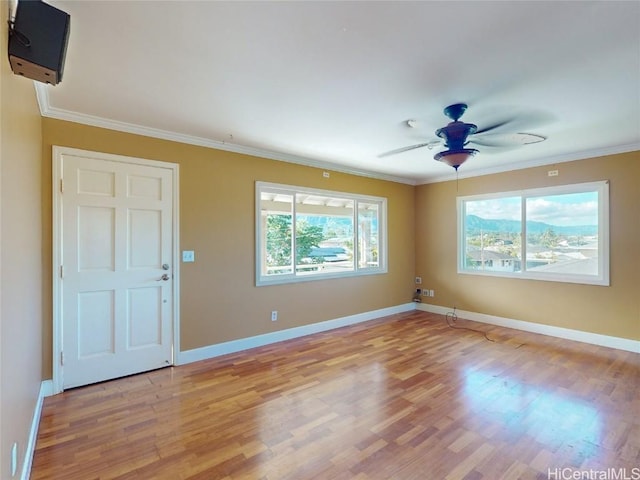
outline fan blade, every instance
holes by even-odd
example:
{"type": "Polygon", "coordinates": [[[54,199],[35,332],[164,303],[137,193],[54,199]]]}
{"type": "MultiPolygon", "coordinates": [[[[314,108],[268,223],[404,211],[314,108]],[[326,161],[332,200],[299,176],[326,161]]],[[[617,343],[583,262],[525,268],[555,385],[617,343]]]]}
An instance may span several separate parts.
{"type": "Polygon", "coordinates": [[[496,134],[495,130],[509,123],[509,130],[512,132],[525,131],[531,129],[536,129],[555,121],[555,117],[547,112],[536,110],[521,110],[510,115],[507,119],[504,115],[502,118],[498,118],[492,123],[485,127],[481,127],[475,134],[481,134],[491,132],[496,134]]]}
{"type": "Polygon", "coordinates": [[[513,119],[509,119],[509,120],[502,121],[491,125],[480,129],[475,132],[475,135],[486,133],[493,130],[503,126],[513,121],[513,119]]]}
{"type": "Polygon", "coordinates": [[[526,133],[511,133],[509,134],[491,134],[479,136],[476,134],[470,138],[469,142],[477,145],[491,147],[514,147],[544,141],[546,137],[534,134],[526,133]]]}
{"type": "Polygon", "coordinates": [[[429,142],[423,143],[415,145],[404,147],[386,152],[379,155],[378,154],[378,158],[382,158],[393,155],[416,149],[425,147],[429,147],[437,145],[441,142],[437,141],[431,141],[429,142]]]}
{"type": "Polygon", "coordinates": [[[476,137],[475,135],[469,139],[469,143],[481,146],[490,147],[509,147],[522,145],[513,139],[511,134],[488,134],[490,135],[476,137]]]}

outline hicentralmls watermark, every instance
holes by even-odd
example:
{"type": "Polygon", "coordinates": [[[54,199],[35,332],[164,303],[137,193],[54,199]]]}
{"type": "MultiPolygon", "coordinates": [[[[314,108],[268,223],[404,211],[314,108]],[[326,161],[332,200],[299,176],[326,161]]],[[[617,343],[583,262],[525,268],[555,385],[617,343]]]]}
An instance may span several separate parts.
{"type": "Polygon", "coordinates": [[[635,467],[630,469],[624,468],[609,468],[601,470],[591,469],[582,470],[581,469],[568,468],[548,468],[548,480],[640,480],[640,467],[635,467]]]}

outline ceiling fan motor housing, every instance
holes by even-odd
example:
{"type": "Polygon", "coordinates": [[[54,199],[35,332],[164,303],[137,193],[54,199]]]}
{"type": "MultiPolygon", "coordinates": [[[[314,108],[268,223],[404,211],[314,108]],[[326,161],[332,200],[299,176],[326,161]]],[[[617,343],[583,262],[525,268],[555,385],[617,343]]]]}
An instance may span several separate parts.
{"type": "Polygon", "coordinates": [[[475,133],[478,130],[476,125],[459,121],[453,121],[445,127],[439,129],[435,132],[438,137],[444,139],[445,145],[448,149],[455,150],[463,149],[467,141],[468,136],[475,133]]]}
{"type": "Polygon", "coordinates": [[[444,114],[452,120],[447,126],[439,129],[435,132],[437,136],[443,139],[447,150],[437,153],[434,157],[435,160],[440,161],[452,167],[457,171],[460,165],[468,159],[478,153],[478,150],[464,148],[468,141],[468,136],[476,133],[477,129],[476,125],[459,121],[459,118],[463,115],[467,108],[467,104],[461,103],[451,105],[444,109],[444,114]]]}

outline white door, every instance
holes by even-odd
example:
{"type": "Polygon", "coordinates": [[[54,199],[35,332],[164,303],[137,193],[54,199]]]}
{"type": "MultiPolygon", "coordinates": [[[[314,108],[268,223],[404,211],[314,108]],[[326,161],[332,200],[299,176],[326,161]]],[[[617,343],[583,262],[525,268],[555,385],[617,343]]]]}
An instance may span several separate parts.
{"type": "Polygon", "coordinates": [[[101,381],[158,368],[172,364],[174,283],[173,232],[173,169],[159,166],[160,162],[138,162],[115,161],[108,156],[83,152],[79,153],[58,153],[57,161],[61,174],[58,220],[60,227],[60,279],[61,353],[62,387],[67,388],[101,381]]]}

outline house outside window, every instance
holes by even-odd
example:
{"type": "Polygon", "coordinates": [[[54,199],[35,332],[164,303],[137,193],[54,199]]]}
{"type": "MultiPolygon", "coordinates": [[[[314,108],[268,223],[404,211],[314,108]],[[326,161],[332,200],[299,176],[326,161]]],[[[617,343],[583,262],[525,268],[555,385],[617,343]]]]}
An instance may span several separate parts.
{"type": "Polygon", "coordinates": [[[602,181],[529,190],[462,197],[458,197],[458,272],[464,274],[487,275],[601,285],[609,285],[609,235],[608,182],[602,181]]]}
{"type": "Polygon", "coordinates": [[[261,182],[256,182],[256,285],[267,285],[339,277],[382,273],[386,273],[386,198],[375,197],[261,182]]]}

